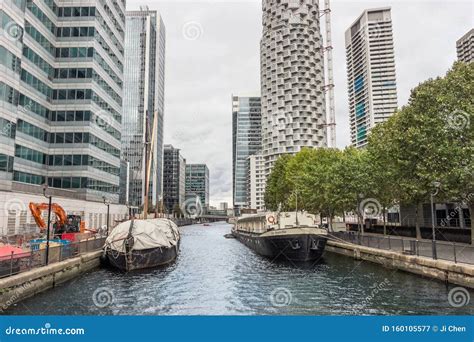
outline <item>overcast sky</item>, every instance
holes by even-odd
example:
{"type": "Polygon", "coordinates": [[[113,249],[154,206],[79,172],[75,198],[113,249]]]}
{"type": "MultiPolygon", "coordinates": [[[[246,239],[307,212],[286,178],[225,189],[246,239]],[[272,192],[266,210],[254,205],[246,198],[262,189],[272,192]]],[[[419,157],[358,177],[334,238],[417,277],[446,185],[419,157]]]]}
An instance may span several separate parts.
{"type": "MultiPolygon", "coordinates": [[[[205,163],[209,165],[211,181],[211,206],[224,201],[232,205],[232,123],[231,94],[252,95],[260,95],[260,66],[259,43],[261,36],[261,0],[243,0],[239,1],[217,0],[196,1],[176,0],[127,0],[127,9],[132,10],[144,5],[161,13],[167,30],[165,128],[165,143],[170,143],[181,150],[188,163],[205,163]]],[[[337,134],[337,145],[342,148],[350,142],[347,94],[344,32],[365,9],[388,6],[392,7],[392,17],[394,33],[399,106],[406,104],[411,89],[424,80],[444,74],[456,59],[456,41],[473,27],[474,7],[471,1],[435,1],[423,0],[373,1],[342,1],[332,0],[332,25],[333,33],[337,134]]]]}

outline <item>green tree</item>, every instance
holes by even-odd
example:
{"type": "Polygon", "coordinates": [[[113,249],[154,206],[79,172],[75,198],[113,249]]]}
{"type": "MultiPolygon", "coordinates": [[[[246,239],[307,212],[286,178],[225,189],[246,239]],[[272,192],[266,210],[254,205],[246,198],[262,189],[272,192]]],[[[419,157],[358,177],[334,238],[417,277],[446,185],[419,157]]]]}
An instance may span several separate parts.
{"type": "MultiPolygon", "coordinates": [[[[474,106],[473,101],[473,64],[456,63],[444,78],[431,79],[421,84],[413,90],[408,104],[386,122],[373,130],[370,138],[369,147],[373,160],[377,160],[391,171],[388,174],[389,183],[382,185],[378,191],[381,196],[383,189],[402,203],[416,206],[416,225],[417,237],[421,238],[420,223],[421,204],[429,202],[435,180],[441,182],[443,188],[436,200],[441,201],[460,200],[473,192],[472,161],[473,153],[473,130],[472,126],[474,106]]],[[[472,210],[472,202],[468,203],[472,210]]]]}
{"type": "Polygon", "coordinates": [[[290,155],[283,155],[276,161],[272,170],[270,174],[267,179],[265,192],[265,196],[264,194],[266,209],[276,211],[280,203],[282,206],[282,210],[288,210],[288,201],[289,195],[293,190],[290,183],[287,178],[287,169],[289,161],[294,157],[290,155]]]}

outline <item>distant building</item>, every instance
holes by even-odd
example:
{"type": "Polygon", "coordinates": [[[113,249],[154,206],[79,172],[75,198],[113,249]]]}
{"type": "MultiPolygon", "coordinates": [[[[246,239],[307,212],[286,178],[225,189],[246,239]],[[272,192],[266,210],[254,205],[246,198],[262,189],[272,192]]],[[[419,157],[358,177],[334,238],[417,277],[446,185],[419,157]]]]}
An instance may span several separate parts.
{"type": "Polygon", "coordinates": [[[224,210],[227,211],[228,209],[228,203],[226,202],[221,202],[219,206],[220,210],[224,210]]]}
{"type": "Polygon", "coordinates": [[[233,204],[234,208],[248,207],[247,179],[248,169],[248,157],[261,149],[261,122],[262,118],[261,113],[261,101],[260,97],[248,97],[232,96],[232,103],[233,129],[233,204]]]}
{"type": "Polygon", "coordinates": [[[469,63],[474,61],[474,29],[472,29],[468,32],[461,38],[457,41],[457,51],[458,59],[463,62],[469,63]]]}
{"type": "Polygon", "coordinates": [[[261,153],[257,153],[248,157],[248,167],[247,184],[247,188],[248,200],[247,198],[248,207],[251,209],[263,210],[265,207],[264,195],[265,193],[265,166],[263,157],[261,153]]]}
{"type": "Polygon", "coordinates": [[[391,14],[391,8],[366,9],[362,14],[350,27],[345,34],[349,97],[349,103],[351,142],[354,147],[361,148],[367,145],[369,132],[377,124],[385,121],[398,109],[395,58],[391,14]]]}
{"type": "Polygon", "coordinates": [[[179,149],[175,148],[171,145],[165,145],[164,148],[163,177],[163,201],[164,209],[167,213],[171,213],[183,204],[185,199],[186,179],[186,161],[181,154],[179,149]]]}
{"type": "Polygon", "coordinates": [[[186,167],[186,182],[185,180],[186,188],[186,200],[199,197],[203,209],[209,208],[209,170],[206,164],[187,164],[186,167]]]}

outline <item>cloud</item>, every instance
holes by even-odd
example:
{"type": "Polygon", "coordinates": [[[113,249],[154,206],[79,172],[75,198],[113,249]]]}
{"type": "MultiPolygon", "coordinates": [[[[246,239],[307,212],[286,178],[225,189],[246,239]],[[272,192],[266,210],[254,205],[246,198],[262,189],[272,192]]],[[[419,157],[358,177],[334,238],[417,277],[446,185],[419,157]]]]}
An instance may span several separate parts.
{"type": "MultiPolygon", "coordinates": [[[[142,5],[159,10],[165,23],[167,34],[166,69],[165,142],[178,146],[189,163],[205,163],[209,165],[211,180],[211,203],[215,205],[222,201],[232,202],[232,137],[231,94],[260,94],[260,70],[261,0],[156,1],[152,0],[141,1],[127,0],[127,9],[137,9],[142,5]],[[198,23],[199,35],[196,39],[187,39],[182,29],[189,23],[198,23]]],[[[402,1],[341,1],[333,0],[332,7],[337,134],[338,146],[343,148],[350,142],[346,74],[344,32],[363,11],[368,8],[391,6],[395,44],[399,107],[406,104],[411,89],[427,78],[443,75],[456,59],[455,42],[472,27],[473,6],[470,1],[430,1],[426,0],[402,1]]]]}

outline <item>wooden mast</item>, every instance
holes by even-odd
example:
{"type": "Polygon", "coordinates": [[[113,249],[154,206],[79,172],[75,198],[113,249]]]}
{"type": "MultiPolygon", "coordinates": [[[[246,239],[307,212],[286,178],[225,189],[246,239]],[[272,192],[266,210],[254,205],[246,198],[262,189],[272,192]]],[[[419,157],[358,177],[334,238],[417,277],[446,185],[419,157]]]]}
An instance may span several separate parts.
{"type": "Polygon", "coordinates": [[[145,145],[145,181],[143,205],[143,213],[144,219],[148,219],[148,209],[149,205],[148,201],[149,197],[149,186],[150,182],[151,162],[153,159],[153,149],[156,142],[156,138],[157,122],[158,113],[159,112],[155,111],[153,121],[153,127],[150,135],[149,123],[149,119],[147,115],[146,135],[145,140],[146,140],[145,145]]]}

